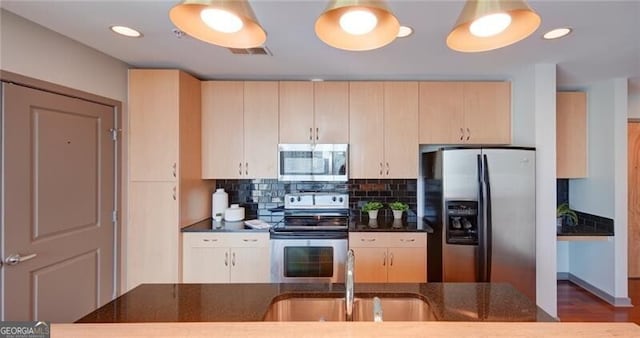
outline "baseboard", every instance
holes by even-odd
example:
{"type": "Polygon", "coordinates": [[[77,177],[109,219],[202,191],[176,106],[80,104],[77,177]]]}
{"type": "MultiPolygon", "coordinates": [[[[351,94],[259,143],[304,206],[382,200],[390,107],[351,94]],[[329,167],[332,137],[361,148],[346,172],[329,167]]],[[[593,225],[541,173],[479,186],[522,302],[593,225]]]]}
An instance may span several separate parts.
{"type": "Polygon", "coordinates": [[[580,278],[570,273],[558,273],[557,275],[564,274],[568,275],[566,279],[598,297],[610,304],[616,307],[633,307],[632,303],[630,298],[626,297],[615,297],[602,290],[580,278]]]}
{"type": "Polygon", "coordinates": [[[569,280],[569,274],[571,273],[565,272],[557,272],[557,280],[569,280]]]}

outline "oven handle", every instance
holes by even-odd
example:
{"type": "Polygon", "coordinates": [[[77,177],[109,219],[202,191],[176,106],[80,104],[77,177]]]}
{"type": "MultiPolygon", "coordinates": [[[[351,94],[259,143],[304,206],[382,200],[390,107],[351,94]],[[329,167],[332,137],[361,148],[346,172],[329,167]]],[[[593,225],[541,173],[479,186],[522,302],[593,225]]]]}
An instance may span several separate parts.
{"type": "Polygon", "coordinates": [[[271,232],[270,237],[272,239],[298,239],[302,240],[307,239],[348,239],[348,232],[319,233],[311,231],[303,232],[305,233],[297,232],[291,232],[281,231],[279,232],[271,232]]]}

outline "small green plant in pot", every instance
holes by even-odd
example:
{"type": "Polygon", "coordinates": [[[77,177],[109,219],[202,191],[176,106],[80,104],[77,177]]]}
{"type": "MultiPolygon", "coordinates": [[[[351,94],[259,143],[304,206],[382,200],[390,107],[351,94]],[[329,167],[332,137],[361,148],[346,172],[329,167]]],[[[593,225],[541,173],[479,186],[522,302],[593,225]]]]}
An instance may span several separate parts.
{"type": "Polygon", "coordinates": [[[568,203],[561,203],[557,208],[557,225],[558,227],[562,226],[563,220],[564,218],[568,218],[570,220],[570,224],[575,225],[577,225],[578,221],[578,217],[575,211],[571,210],[568,203]]]}
{"type": "Polygon", "coordinates": [[[362,207],[362,211],[368,213],[370,219],[374,219],[377,218],[378,212],[378,210],[382,208],[383,204],[379,202],[375,201],[367,201],[362,207]]]}
{"type": "Polygon", "coordinates": [[[398,201],[394,201],[396,202],[389,203],[389,207],[391,208],[393,213],[394,219],[398,219],[402,218],[402,216],[403,212],[409,209],[409,208],[408,204],[398,201]]]}

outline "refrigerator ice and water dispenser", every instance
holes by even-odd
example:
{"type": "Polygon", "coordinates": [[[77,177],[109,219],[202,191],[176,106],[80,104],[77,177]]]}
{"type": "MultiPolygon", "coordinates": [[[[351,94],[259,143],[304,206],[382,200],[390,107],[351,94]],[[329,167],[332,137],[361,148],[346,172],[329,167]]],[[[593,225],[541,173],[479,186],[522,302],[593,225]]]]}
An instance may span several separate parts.
{"type": "Polygon", "coordinates": [[[446,208],[446,242],[449,244],[478,245],[478,201],[459,201],[451,200],[446,202],[445,206],[446,208]]]}

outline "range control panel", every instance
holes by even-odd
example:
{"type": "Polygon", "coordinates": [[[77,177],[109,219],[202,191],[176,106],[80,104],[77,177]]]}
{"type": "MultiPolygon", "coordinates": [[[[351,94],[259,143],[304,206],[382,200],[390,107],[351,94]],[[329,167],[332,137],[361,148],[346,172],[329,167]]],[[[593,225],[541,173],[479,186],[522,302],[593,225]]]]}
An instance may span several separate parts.
{"type": "Polygon", "coordinates": [[[285,194],[285,209],[348,209],[349,205],[349,199],[348,194],[342,193],[297,193],[293,194],[285,194]]]}

